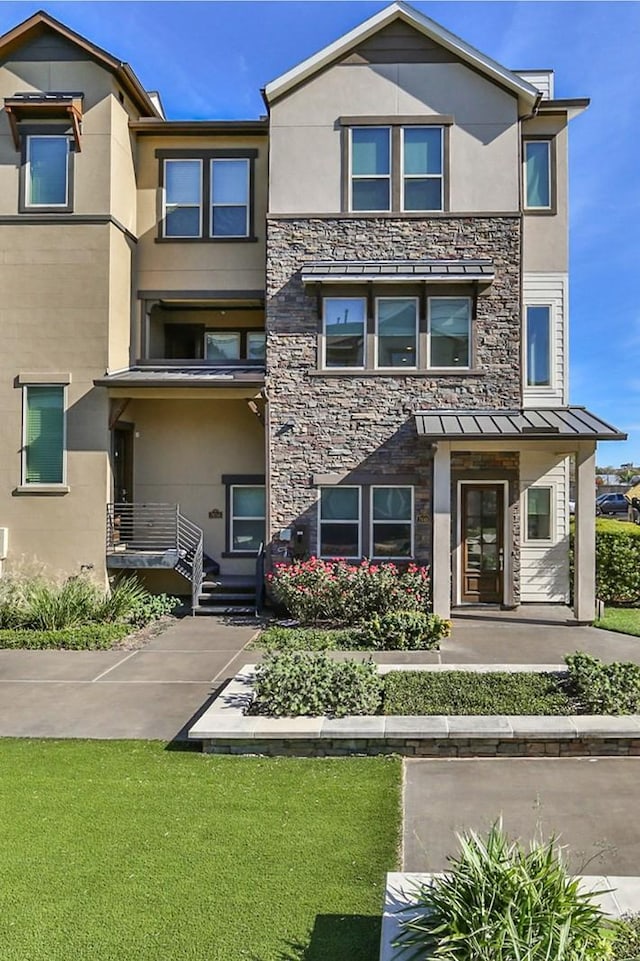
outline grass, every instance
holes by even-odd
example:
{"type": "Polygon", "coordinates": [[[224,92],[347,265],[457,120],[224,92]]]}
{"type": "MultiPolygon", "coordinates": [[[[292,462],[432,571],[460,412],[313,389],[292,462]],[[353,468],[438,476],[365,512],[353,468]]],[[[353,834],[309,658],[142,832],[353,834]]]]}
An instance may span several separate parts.
{"type": "Polygon", "coordinates": [[[606,608],[604,616],[595,622],[596,627],[606,630],[640,637],[640,608],[606,608]]]}
{"type": "Polygon", "coordinates": [[[168,751],[158,742],[0,741],[0,940],[2,961],[67,961],[71,958],[114,961],[376,961],[385,871],[397,869],[400,762],[383,758],[277,759],[218,757],[168,751]]]}
{"type": "Polygon", "coordinates": [[[456,671],[434,672],[403,671],[386,674],[383,710],[384,715],[568,715],[576,714],[576,707],[558,679],[551,674],[494,672],[485,674],[456,671]]]}
{"type": "Polygon", "coordinates": [[[49,649],[84,650],[111,649],[115,643],[131,633],[134,628],[129,624],[113,623],[85,625],[54,630],[6,629],[0,631],[0,649],[30,649],[34,650],[49,649]]]}

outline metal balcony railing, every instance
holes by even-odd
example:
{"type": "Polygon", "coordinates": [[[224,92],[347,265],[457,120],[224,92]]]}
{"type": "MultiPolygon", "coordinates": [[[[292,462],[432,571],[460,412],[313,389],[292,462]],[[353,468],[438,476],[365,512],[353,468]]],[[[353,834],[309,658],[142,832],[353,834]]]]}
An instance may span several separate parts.
{"type": "Polygon", "coordinates": [[[138,556],[140,568],[153,566],[153,557],[160,555],[163,561],[162,567],[170,566],[191,583],[192,611],[197,607],[203,580],[203,531],[180,512],[179,505],[171,504],[114,503],[107,505],[106,551],[108,555],[124,554],[138,556]]]}

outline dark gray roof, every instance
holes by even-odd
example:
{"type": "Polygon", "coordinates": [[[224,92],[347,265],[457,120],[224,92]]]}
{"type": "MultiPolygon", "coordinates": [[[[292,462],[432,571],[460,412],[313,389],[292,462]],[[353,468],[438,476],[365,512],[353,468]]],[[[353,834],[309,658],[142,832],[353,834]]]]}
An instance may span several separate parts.
{"type": "Polygon", "coordinates": [[[423,410],[415,413],[416,428],[419,435],[435,439],[455,439],[462,437],[469,439],[490,439],[498,436],[505,438],[624,440],[627,436],[582,407],[568,406],[553,408],[529,408],[522,410],[494,409],[476,410],[423,410]]]}
{"type": "Polygon", "coordinates": [[[371,280],[392,282],[441,280],[453,282],[474,280],[489,283],[494,279],[495,271],[493,263],[489,260],[426,260],[363,261],[322,261],[307,263],[302,268],[302,281],[306,283],[329,281],[338,282],[359,282],[371,280]]]}
{"type": "Polygon", "coordinates": [[[222,367],[192,366],[152,366],[144,365],[110,373],[94,381],[95,386],[116,387],[140,387],[227,386],[250,383],[263,384],[265,371],[264,366],[226,366],[222,367]]]}

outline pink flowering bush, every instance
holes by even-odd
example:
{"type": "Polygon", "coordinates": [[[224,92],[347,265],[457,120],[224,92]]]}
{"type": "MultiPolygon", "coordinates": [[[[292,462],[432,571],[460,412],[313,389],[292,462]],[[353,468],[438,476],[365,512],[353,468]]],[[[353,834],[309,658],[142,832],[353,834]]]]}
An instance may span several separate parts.
{"type": "Polygon", "coordinates": [[[290,565],[277,564],[273,573],[268,576],[274,597],[303,625],[315,625],[322,622],[346,626],[365,624],[374,616],[399,611],[429,612],[430,608],[430,582],[428,568],[411,564],[403,570],[391,562],[376,564],[364,560],[356,566],[340,559],[327,561],[312,557],[308,560],[296,562],[290,565]]]}

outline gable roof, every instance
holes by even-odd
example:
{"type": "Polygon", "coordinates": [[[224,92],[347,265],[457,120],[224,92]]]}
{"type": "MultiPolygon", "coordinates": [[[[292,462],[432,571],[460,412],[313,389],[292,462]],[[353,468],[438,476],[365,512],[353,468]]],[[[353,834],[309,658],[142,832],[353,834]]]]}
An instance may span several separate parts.
{"type": "Polygon", "coordinates": [[[25,44],[40,37],[48,32],[52,33],[72,44],[86,53],[88,57],[113,74],[137,106],[142,116],[157,117],[161,115],[129,64],[120,60],[74,31],[41,9],[24,21],[0,37],[0,60],[7,60],[13,52],[25,44]]]}
{"type": "Polygon", "coordinates": [[[395,21],[402,21],[429,39],[437,43],[485,76],[508,90],[518,98],[521,115],[530,113],[540,98],[540,92],[535,87],[516,74],[482,53],[402,0],[397,0],[332,43],[266,85],[263,96],[269,105],[292,90],[319,71],[339,58],[352,48],[395,21]]]}

